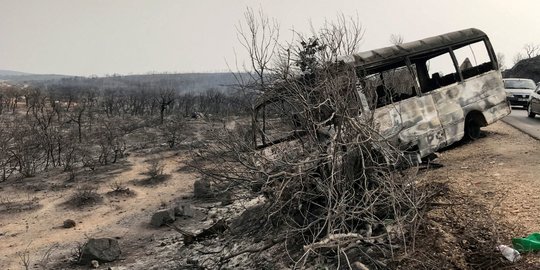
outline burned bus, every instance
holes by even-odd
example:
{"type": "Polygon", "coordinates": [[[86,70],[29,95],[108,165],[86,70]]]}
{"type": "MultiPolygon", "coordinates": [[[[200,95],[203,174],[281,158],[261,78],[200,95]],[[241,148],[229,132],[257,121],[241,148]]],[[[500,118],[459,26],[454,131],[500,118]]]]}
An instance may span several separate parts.
{"type": "MultiPolygon", "coordinates": [[[[355,93],[357,99],[358,113],[371,118],[381,136],[393,141],[409,150],[414,150],[420,158],[430,154],[465,138],[474,139],[480,137],[480,128],[491,124],[509,114],[510,109],[507,103],[502,77],[495,54],[488,37],[484,32],[472,28],[415,41],[341,57],[336,62],[352,68],[356,74],[355,93]]],[[[298,131],[287,138],[280,138],[270,141],[265,136],[265,118],[261,126],[259,117],[266,114],[260,112],[269,104],[285,98],[278,92],[262,95],[258,103],[253,126],[264,139],[257,144],[261,147],[301,136],[298,131]]]]}

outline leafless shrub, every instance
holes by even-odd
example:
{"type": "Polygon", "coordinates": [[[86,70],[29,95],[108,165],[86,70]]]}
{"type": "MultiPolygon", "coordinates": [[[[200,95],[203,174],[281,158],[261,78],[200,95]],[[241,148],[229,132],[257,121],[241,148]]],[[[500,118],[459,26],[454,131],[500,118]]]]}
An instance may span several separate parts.
{"type": "Polygon", "coordinates": [[[163,175],[164,166],[159,159],[154,159],[149,162],[146,173],[149,177],[153,179],[163,175]]]}
{"type": "Polygon", "coordinates": [[[17,253],[20,263],[23,268],[23,269],[27,270],[31,269],[31,259],[30,252],[27,247],[24,251],[18,252],[17,253]]]}
{"type": "Polygon", "coordinates": [[[99,194],[95,188],[91,187],[78,187],[75,192],[65,203],[65,204],[70,206],[79,208],[89,206],[95,205],[102,202],[103,198],[99,194]]]}
{"type": "Polygon", "coordinates": [[[145,185],[154,185],[159,184],[169,179],[171,175],[165,174],[164,173],[164,166],[161,161],[162,160],[157,159],[153,159],[149,161],[149,163],[146,172],[143,173],[148,176],[147,178],[140,180],[136,180],[135,182],[136,184],[145,185]]]}
{"type": "Polygon", "coordinates": [[[128,196],[126,197],[134,196],[135,194],[135,192],[121,183],[117,181],[116,181],[109,185],[109,188],[112,190],[108,192],[107,195],[118,196],[128,196]]]}
{"type": "Polygon", "coordinates": [[[84,247],[84,244],[80,242],[76,242],[71,251],[70,258],[72,263],[76,263],[77,264],[79,263],[82,256],[82,251],[84,247]]]}
{"type": "Polygon", "coordinates": [[[161,127],[164,138],[170,148],[174,148],[179,143],[186,139],[186,136],[182,132],[185,126],[185,122],[184,118],[176,114],[175,116],[168,119],[166,121],[161,127]]]}
{"type": "Polygon", "coordinates": [[[31,267],[32,263],[32,256],[29,249],[29,248],[31,244],[30,242],[23,251],[20,251],[16,253],[16,254],[19,259],[21,266],[26,270],[33,269],[31,268],[44,269],[42,270],[48,269],[48,265],[50,261],[51,258],[50,258],[54,251],[58,248],[59,244],[54,244],[49,247],[43,254],[40,259],[36,262],[34,267],[31,267]]]}
{"type": "Polygon", "coordinates": [[[56,250],[58,249],[59,245],[60,244],[56,243],[52,245],[43,253],[43,254],[40,259],[36,264],[40,269],[49,269],[48,266],[48,265],[51,261],[51,257],[56,250]]]}

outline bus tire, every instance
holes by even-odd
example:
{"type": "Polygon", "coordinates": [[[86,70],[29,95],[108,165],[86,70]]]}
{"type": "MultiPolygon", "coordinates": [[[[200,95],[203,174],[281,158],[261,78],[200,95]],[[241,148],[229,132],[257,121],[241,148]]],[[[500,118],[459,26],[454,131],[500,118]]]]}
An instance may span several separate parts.
{"type": "Polygon", "coordinates": [[[475,118],[471,117],[467,117],[465,124],[465,136],[467,140],[471,140],[472,141],[480,138],[481,136],[480,124],[475,118]]]}

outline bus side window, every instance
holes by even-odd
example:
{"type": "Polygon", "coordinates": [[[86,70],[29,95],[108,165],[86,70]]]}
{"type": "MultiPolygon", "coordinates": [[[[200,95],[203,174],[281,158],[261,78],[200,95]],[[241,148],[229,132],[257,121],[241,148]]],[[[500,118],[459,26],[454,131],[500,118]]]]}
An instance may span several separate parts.
{"type": "Polygon", "coordinates": [[[440,54],[433,57],[427,56],[415,60],[418,72],[418,77],[423,94],[439,88],[455,83],[459,81],[459,75],[455,67],[451,56],[449,52],[438,52],[440,54]]]}
{"type": "Polygon", "coordinates": [[[417,96],[416,89],[418,82],[416,67],[413,63],[408,67],[405,62],[394,64],[392,67],[378,70],[362,78],[360,85],[370,105],[370,109],[382,107],[406,99],[417,96]]]}
{"type": "Polygon", "coordinates": [[[453,50],[459,65],[462,75],[464,79],[470,78],[492,70],[493,70],[494,66],[490,58],[486,45],[484,41],[479,41],[453,50]]]}

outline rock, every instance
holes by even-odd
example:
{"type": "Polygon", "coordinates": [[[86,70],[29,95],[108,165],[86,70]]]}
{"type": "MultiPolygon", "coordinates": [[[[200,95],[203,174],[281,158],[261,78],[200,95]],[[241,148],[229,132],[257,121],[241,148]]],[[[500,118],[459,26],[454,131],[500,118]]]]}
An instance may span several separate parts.
{"type": "Polygon", "coordinates": [[[119,258],[121,252],[118,241],[112,238],[101,238],[95,239],[91,238],[84,245],[81,250],[81,254],[78,262],[83,265],[89,265],[92,261],[103,262],[110,262],[114,261],[119,258]]]}
{"type": "Polygon", "coordinates": [[[66,219],[63,223],[63,228],[72,228],[76,226],[76,222],[74,220],[70,219],[66,219]]]}
{"type": "Polygon", "coordinates": [[[99,262],[95,260],[92,260],[91,262],[91,266],[94,268],[99,268],[99,262]]]}
{"type": "Polygon", "coordinates": [[[194,215],[194,211],[191,204],[180,204],[174,207],[174,212],[175,216],[180,216],[193,217],[194,215]]]}
{"type": "Polygon", "coordinates": [[[194,183],[194,197],[197,198],[207,198],[212,196],[211,187],[210,181],[209,181],[205,179],[199,179],[201,180],[196,180],[194,183]]]}
{"type": "Polygon", "coordinates": [[[232,194],[232,192],[228,191],[223,195],[222,201],[221,199],[221,204],[222,206],[226,206],[232,204],[234,201],[232,194]]]}
{"type": "Polygon", "coordinates": [[[174,209],[163,209],[158,211],[152,215],[151,222],[150,222],[152,226],[159,227],[167,223],[175,221],[175,213],[174,209]]]}

